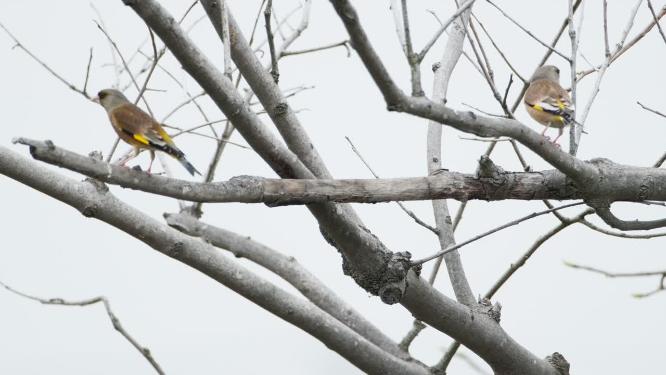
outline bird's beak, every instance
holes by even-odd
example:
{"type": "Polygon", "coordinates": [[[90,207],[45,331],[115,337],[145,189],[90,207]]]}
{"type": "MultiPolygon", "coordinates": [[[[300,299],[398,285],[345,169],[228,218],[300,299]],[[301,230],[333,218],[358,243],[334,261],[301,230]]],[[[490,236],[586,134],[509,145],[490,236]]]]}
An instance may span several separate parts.
{"type": "Polygon", "coordinates": [[[99,104],[101,104],[100,100],[98,96],[95,97],[91,99],[91,100],[96,103],[99,104]]]}

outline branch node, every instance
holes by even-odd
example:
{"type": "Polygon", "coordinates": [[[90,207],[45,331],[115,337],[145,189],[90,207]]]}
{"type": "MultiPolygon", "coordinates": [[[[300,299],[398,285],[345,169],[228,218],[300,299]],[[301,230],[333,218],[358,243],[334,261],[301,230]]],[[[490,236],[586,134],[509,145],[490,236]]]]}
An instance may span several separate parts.
{"type": "MultiPolygon", "coordinates": [[[[391,255],[391,258],[387,264],[383,280],[378,292],[379,296],[383,302],[390,305],[400,302],[407,286],[406,277],[410,267],[411,252],[398,252],[391,255]]],[[[414,272],[420,273],[421,267],[416,267],[414,272]]]]}
{"type": "Polygon", "coordinates": [[[506,180],[501,176],[505,173],[504,169],[498,166],[486,155],[482,155],[479,161],[479,167],[477,175],[478,178],[489,178],[495,180],[506,180]]]}
{"type": "Polygon", "coordinates": [[[182,254],[184,250],[185,245],[182,241],[177,241],[165,249],[165,253],[169,256],[173,258],[179,259],[182,254]]]}
{"type": "Polygon", "coordinates": [[[277,116],[283,116],[288,112],[289,108],[288,103],[284,102],[280,102],[282,103],[278,103],[274,108],[274,115],[277,116]]]}
{"type": "Polygon", "coordinates": [[[563,355],[555,351],[552,355],[546,357],[545,360],[553,367],[562,375],[570,375],[570,363],[565,359],[563,355]]]}
{"type": "Polygon", "coordinates": [[[91,151],[88,155],[91,159],[98,161],[103,161],[103,157],[102,152],[98,150],[93,150],[95,151],[91,151]]]}
{"type": "Polygon", "coordinates": [[[501,316],[501,310],[502,306],[499,302],[495,302],[494,306],[489,298],[483,297],[478,300],[479,305],[481,312],[487,315],[496,322],[500,324],[501,316]]]}

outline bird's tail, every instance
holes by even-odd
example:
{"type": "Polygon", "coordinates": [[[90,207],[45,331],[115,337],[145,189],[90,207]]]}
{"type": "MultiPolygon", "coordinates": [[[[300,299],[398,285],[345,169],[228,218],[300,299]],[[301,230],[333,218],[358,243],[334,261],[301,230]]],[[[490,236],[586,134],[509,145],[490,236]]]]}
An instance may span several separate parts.
{"type": "Polygon", "coordinates": [[[180,162],[187,171],[193,176],[197,174],[201,176],[201,173],[186,159],[185,155],[181,150],[174,146],[170,145],[166,145],[162,150],[180,162]]]}
{"type": "Polygon", "coordinates": [[[196,173],[197,174],[201,176],[201,173],[186,159],[184,155],[180,156],[182,157],[176,159],[186,168],[186,169],[193,177],[196,173]]]}

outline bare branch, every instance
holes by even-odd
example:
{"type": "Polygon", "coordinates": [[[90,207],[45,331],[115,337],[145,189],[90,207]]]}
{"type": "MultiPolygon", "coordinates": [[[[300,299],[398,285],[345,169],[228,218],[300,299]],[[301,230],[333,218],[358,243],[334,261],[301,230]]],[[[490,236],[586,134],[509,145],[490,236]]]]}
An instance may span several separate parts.
{"type": "Polygon", "coordinates": [[[445,22],[441,23],[440,27],[433,37],[429,40],[423,48],[418,54],[418,59],[423,60],[429,51],[439,38],[446,30],[450,24],[454,22],[461,14],[471,7],[475,0],[468,0],[458,8],[454,14],[449,17],[445,22]]]}
{"type": "MultiPolygon", "coordinates": [[[[460,17],[454,19],[454,27],[451,31],[438,64],[433,67],[434,73],[431,100],[442,103],[446,101],[449,85],[454,70],[462,54],[464,43],[471,12],[471,0],[467,8],[460,13],[460,17]]],[[[458,301],[467,306],[472,306],[476,303],[474,294],[468,281],[458,252],[454,252],[442,257],[435,263],[428,281],[432,286],[443,260],[444,261],[455,296],[458,301]]],[[[441,125],[432,121],[427,121],[426,162],[428,176],[437,175],[443,171],[442,157],[442,147],[443,129],[441,125]]],[[[432,200],[433,214],[435,218],[439,248],[444,249],[455,244],[455,240],[447,200],[432,200]]]]}
{"type": "Polygon", "coordinates": [[[666,232],[658,233],[637,234],[633,233],[628,233],[613,231],[600,227],[585,219],[580,221],[580,223],[586,226],[590,229],[606,235],[620,238],[633,239],[649,239],[658,237],[662,237],[666,236],[666,232]]]}
{"type": "Polygon", "coordinates": [[[666,290],[666,271],[631,272],[611,272],[593,267],[575,264],[575,263],[565,261],[564,264],[571,268],[578,269],[600,274],[610,278],[635,278],[644,277],[659,276],[659,282],[656,289],[643,293],[635,293],[631,295],[636,298],[645,298],[662,291],[666,290]]]}
{"type": "Polygon", "coordinates": [[[493,2],[490,0],[485,0],[490,4],[503,14],[502,15],[527,34],[540,44],[561,57],[568,61],[572,60],[571,59],[558,51],[552,46],[542,41],[526,28],[519,23],[510,16],[503,10],[493,2]]]}
{"type": "MultiPolygon", "coordinates": [[[[15,43],[15,47],[19,48],[29,55],[32,59],[38,63],[52,75],[72,90],[82,95],[87,99],[91,99],[90,95],[85,91],[86,84],[84,83],[84,89],[79,89],[73,84],[68,81],[60,75],[23,45],[1,22],[0,26],[15,43]]],[[[92,57],[92,48],[91,51],[89,61],[93,58],[92,57]]],[[[86,82],[87,84],[87,79],[88,73],[86,73],[86,82]]],[[[89,71],[90,61],[88,67],[87,71],[89,71]]]]}
{"type": "Polygon", "coordinates": [[[584,204],[584,202],[576,202],[538,212],[534,212],[530,214],[492,229],[457,244],[449,247],[432,255],[411,262],[412,266],[417,266],[448,253],[458,249],[468,244],[476,241],[501,230],[521,223],[532,218],[550,213],[554,211],[579,205],[584,204]]]}
{"type": "Polygon", "coordinates": [[[75,208],[88,217],[93,217],[125,232],[159,252],[194,268],[275,315],[308,333],[363,371],[371,373],[391,373],[429,375],[428,369],[417,363],[405,361],[386,352],[310,302],[294,296],[251,272],[210,245],[172,229],[133,207],[117,199],[103,184],[91,179],[81,182],[76,181],[30,161],[0,145],[0,173],[42,192],[75,208]]]}
{"type": "Polygon", "coordinates": [[[637,104],[645,110],[646,110],[655,114],[662,117],[666,118],[666,114],[663,113],[648,107],[637,101],[637,104]]]}
{"type": "MultiPolygon", "coordinates": [[[[582,134],[585,129],[585,123],[588,115],[599,91],[602,79],[604,78],[605,73],[616,57],[610,57],[612,58],[607,58],[598,71],[595,83],[589,98],[580,116],[578,116],[575,138],[577,139],[577,148],[579,145],[582,134]]],[[[617,55],[622,49],[628,35],[632,27],[642,0],[638,0],[632,9],[628,20],[620,40],[617,44],[613,56],[617,55]]]]}
{"type": "MultiPolygon", "coordinates": [[[[648,34],[656,24],[654,18],[642,31],[637,34],[634,38],[620,46],[611,56],[611,63],[618,59],[620,57],[648,34]]],[[[602,65],[600,65],[584,71],[578,73],[578,81],[582,80],[583,78],[592,73],[597,72],[601,69],[602,65]]],[[[661,10],[656,16],[657,20],[661,19],[666,13],[666,5],[661,10]]],[[[625,31],[627,30],[625,27],[625,31]]]]}
{"type": "Polygon", "coordinates": [[[265,25],[269,47],[272,67],[271,74],[275,83],[278,83],[279,78],[278,56],[276,53],[273,34],[271,28],[271,18],[272,4],[272,0],[268,0],[264,11],[265,25]]]}
{"type": "Polygon", "coordinates": [[[666,160],[666,153],[664,153],[660,158],[653,166],[654,168],[658,168],[662,166],[662,165],[666,160]]]}
{"type": "Polygon", "coordinates": [[[199,221],[188,214],[163,214],[168,225],[191,236],[201,238],[214,246],[230,251],[237,258],[245,258],[273,272],[293,286],[310,301],[361,335],[388,352],[403,359],[409,359],[407,353],[403,351],[389,338],[351,306],[343,300],[325,284],[293,258],[254,240],[227,230],[199,221]]]}
{"type": "Polygon", "coordinates": [[[620,219],[611,212],[610,205],[607,201],[603,201],[599,202],[588,202],[595,210],[598,216],[609,225],[614,228],[625,231],[630,230],[648,230],[666,227],[666,219],[663,219],[644,221],[635,220],[631,221],[627,221],[620,219]]]}
{"type": "MultiPolygon", "coordinates": [[[[98,28],[105,36],[109,42],[114,48],[116,52],[120,58],[126,71],[130,77],[133,84],[136,89],[140,94],[142,91],[130,69],[127,62],[115,42],[101,25],[95,21],[94,21],[98,28]]],[[[142,96],[140,97],[145,105],[147,110],[150,114],[150,115],[154,117],[153,113],[146,99],[142,96]]]]}
{"type": "MultiPolygon", "coordinates": [[[[418,224],[429,230],[437,235],[438,233],[438,229],[433,227],[422,220],[412,211],[406,208],[406,207],[401,201],[396,201],[396,204],[410,217],[418,224]]],[[[380,178],[373,169],[367,162],[360,153],[360,152],[355,146],[349,138],[345,136],[345,138],[351,147],[353,152],[358,156],[361,161],[375,178],[378,179],[380,178]]]]}
{"type": "MultiPolygon", "coordinates": [[[[228,17],[228,9],[226,4],[226,0],[220,0],[220,5],[221,21],[223,49],[224,57],[224,73],[226,77],[230,80],[232,80],[232,76],[231,47],[228,17]]],[[[272,35],[268,34],[270,38],[269,43],[271,46],[271,53],[274,53],[273,46],[272,35]]],[[[273,1],[269,0],[269,4],[267,8],[272,6],[272,2],[273,1]]],[[[270,34],[270,26],[267,26],[267,30],[270,34]]],[[[268,20],[269,25],[271,20],[268,20]]]]}
{"type": "Polygon", "coordinates": [[[281,51],[281,57],[284,57],[312,53],[334,48],[342,46],[346,49],[348,58],[352,54],[349,45],[349,40],[345,40],[340,42],[328,44],[322,46],[299,50],[287,51],[281,51]]]}
{"type": "Polygon", "coordinates": [[[666,36],[664,33],[664,31],[659,23],[659,20],[655,11],[652,4],[651,0],[647,0],[647,4],[651,13],[653,17],[653,19],[658,29],[663,41],[666,43],[666,36]]]}
{"type": "Polygon", "coordinates": [[[19,296],[47,305],[72,306],[80,306],[80,307],[93,305],[98,303],[102,303],[111,322],[115,330],[121,334],[131,345],[139,351],[144,358],[148,361],[158,374],[164,375],[164,372],[159,365],[148,348],[141,345],[125,330],[120,321],[111,309],[110,303],[106,297],[102,296],[76,301],[70,301],[60,298],[42,298],[33,296],[14,289],[1,281],[0,283],[5,289],[19,296]]]}
{"type": "Polygon", "coordinates": [[[90,50],[87,66],[86,69],[86,73],[83,88],[82,90],[84,93],[87,92],[87,87],[89,79],[90,74],[90,70],[91,64],[93,57],[93,50],[91,47],[90,50]]]}
{"type": "MultiPolygon", "coordinates": [[[[376,202],[442,199],[469,200],[473,199],[492,200],[516,199],[523,200],[550,199],[571,200],[595,197],[593,192],[586,193],[572,188],[565,175],[555,169],[536,172],[506,172],[490,169],[488,177],[465,174],[449,171],[442,171],[435,176],[406,178],[374,179],[273,179],[249,176],[239,176],[225,182],[203,183],[173,179],[167,177],[152,175],[110,164],[57,147],[50,141],[42,142],[19,137],[14,142],[30,146],[30,151],[34,158],[69,169],[112,184],[180,199],[198,202],[228,202],[265,203],[272,206],[332,202],[376,203],[376,202]]],[[[609,169],[605,171],[608,181],[602,187],[602,194],[596,197],[620,201],[666,201],[666,191],[662,189],[646,189],[645,180],[648,176],[654,186],[666,186],[666,170],[657,168],[632,168],[615,171],[609,169]]]]}
{"type": "Polygon", "coordinates": [[[487,38],[488,38],[495,49],[500,55],[511,71],[525,84],[529,84],[528,80],[521,75],[514,67],[510,62],[502,50],[497,44],[492,36],[487,30],[482,22],[473,14],[471,15],[478,24],[479,24],[487,38]]]}

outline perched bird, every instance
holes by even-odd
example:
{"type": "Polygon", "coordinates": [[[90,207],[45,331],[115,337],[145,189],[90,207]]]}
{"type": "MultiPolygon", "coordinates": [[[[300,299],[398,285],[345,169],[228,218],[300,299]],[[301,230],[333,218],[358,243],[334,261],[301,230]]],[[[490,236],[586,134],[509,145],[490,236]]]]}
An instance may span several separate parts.
{"type": "Polygon", "coordinates": [[[524,96],[524,103],[527,111],[531,117],[545,127],[541,134],[543,136],[549,127],[558,128],[559,133],[553,142],[556,143],[558,139],[562,136],[564,127],[574,123],[574,109],[568,92],[559,85],[559,69],[551,65],[546,65],[538,68],[530,79],[530,84],[524,96]]]}
{"type": "MultiPolygon", "coordinates": [[[[138,153],[140,148],[144,148],[150,150],[150,164],[147,171],[149,174],[152,167],[156,150],[164,152],[176,159],[184,166],[191,175],[201,174],[186,158],[183,152],[176,146],[171,138],[158,122],[140,108],[128,100],[120,91],[113,89],[105,89],[100,91],[94,101],[100,104],[106,110],[115,131],[122,140],[135,147],[135,157],[138,153]]],[[[128,158],[120,164],[124,166],[128,158]]]]}

